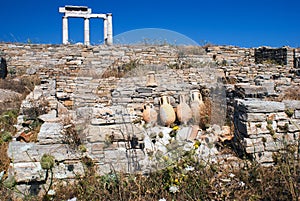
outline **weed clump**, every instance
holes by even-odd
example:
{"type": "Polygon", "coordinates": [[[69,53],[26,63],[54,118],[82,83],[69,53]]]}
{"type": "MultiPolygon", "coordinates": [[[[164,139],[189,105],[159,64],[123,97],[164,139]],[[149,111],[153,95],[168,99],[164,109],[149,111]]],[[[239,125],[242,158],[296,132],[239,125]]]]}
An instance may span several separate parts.
{"type": "Polygon", "coordinates": [[[44,154],[42,157],[40,162],[42,169],[49,170],[53,168],[55,163],[55,160],[53,156],[48,154],[44,154]]]}
{"type": "Polygon", "coordinates": [[[139,63],[138,60],[132,60],[120,66],[119,64],[112,65],[112,66],[106,69],[102,76],[102,78],[106,78],[113,77],[120,78],[126,75],[126,73],[130,72],[138,67],[139,63]]]}

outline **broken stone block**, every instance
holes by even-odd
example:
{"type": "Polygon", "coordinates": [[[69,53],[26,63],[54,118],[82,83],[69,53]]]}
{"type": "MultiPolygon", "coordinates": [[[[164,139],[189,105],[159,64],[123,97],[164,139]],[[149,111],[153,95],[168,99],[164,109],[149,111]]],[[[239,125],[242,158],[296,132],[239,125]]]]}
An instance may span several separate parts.
{"type": "Polygon", "coordinates": [[[9,145],[7,153],[9,158],[15,163],[28,162],[36,161],[40,161],[41,158],[43,154],[48,154],[52,155],[55,159],[56,161],[75,160],[80,158],[81,157],[79,153],[75,151],[71,151],[67,144],[51,144],[41,145],[34,143],[26,143],[18,141],[13,141],[9,143],[9,145]]]}
{"type": "Polygon", "coordinates": [[[58,143],[59,144],[63,143],[63,137],[64,137],[62,133],[63,129],[63,125],[62,123],[58,123],[46,122],[44,123],[43,123],[40,129],[37,140],[38,140],[39,144],[54,144],[58,143]]]}
{"type": "Polygon", "coordinates": [[[25,162],[21,163],[14,163],[10,164],[9,171],[9,172],[13,172],[14,177],[16,180],[16,182],[29,182],[34,180],[35,181],[44,181],[46,178],[46,170],[43,170],[41,167],[40,162],[25,162]]]}
{"type": "Polygon", "coordinates": [[[249,113],[268,113],[281,112],[285,110],[285,104],[281,102],[270,101],[266,101],[255,99],[247,99],[243,100],[239,99],[239,107],[242,107],[238,109],[240,109],[248,112],[249,113]]]}
{"type": "Polygon", "coordinates": [[[57,116],[57,112],[56,110],[52,110],[50,111],[46,114],[40,115],[38,118],[44,122],[51,122],[56,121],[58,120],[57,116]]]}

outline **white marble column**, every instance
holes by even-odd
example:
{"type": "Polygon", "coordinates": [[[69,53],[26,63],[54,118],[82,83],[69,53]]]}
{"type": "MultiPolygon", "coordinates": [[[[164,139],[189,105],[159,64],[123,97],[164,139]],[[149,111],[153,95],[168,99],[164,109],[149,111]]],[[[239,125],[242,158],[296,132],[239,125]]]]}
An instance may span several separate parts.
{"type": "Polygon", "coordinates": [[[112,45],[113,43],[113,37],[112,22],[112,15],[113,14],[109,13],[107,15],[107,40],[106,44],[108,45],[112,45]]]}
{"type": "Polygon", "coordinates": [[[90,29],[89,22],[89,18],[84,18],[84,44],[86,45],[90,45],[90,29]]]}
{"type": "Polygon", "coordinates": [[[62,22],[62,24],[63,28],[62,26],[63,36],[63,44],[68,44],[69,40],[68,42],[68,18],[64,16],[62,22]]]}
{"type": "Polygon", "coordinates": [[[107,30],[107,17],[103,19],[105,20],[103,22],[104,28],[104,43],[107,44],[107,33],[108,35],[107,30]]]}

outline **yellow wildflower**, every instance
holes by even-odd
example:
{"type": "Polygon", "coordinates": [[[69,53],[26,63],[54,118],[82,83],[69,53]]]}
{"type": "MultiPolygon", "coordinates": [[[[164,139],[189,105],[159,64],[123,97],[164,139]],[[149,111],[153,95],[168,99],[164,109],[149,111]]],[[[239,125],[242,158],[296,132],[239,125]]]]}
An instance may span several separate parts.
{"type": "Polygon", "coordinates": [[[172,128],[175,132],[176,131],[179,130],[179,126],[177,125],[172,128]]]}

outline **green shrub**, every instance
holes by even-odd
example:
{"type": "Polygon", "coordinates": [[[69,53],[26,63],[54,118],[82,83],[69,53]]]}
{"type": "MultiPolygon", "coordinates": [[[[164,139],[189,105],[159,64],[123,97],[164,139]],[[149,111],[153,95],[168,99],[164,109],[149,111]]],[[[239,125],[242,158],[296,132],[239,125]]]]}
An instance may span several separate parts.
{"type": "Polygon", "coordinates": [[[12,134],[9,132],[6,131],[1,134],[1,138],[4,142],[8,142],[12,140],[12,134]]]}
{"type": "Polygon", "coordinates": [[[55,160],[53,156],[48,154],[44,154],[42,157],[40,162],[42,169],[49,170],[53,168],[55,163],[55,160]]]}
{"type": "Polygon", "coordinates": [[[285,112],[290,119],[294,114],[294,109],[289,108],[285,110],[285,112]]]}

